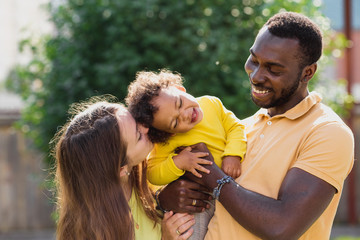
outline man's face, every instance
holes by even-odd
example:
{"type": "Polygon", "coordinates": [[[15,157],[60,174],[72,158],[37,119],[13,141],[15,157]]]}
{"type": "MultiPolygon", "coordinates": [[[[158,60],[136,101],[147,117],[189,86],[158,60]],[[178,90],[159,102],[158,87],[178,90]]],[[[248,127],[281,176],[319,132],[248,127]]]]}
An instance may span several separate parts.
{"type": "Polygon", "coordinates": [[[268,109],[270,115],[282,114],[294,106],[307,95],[307,85],[299,83],[302,77],[302,72],[300,68],[300,61],[299,44],[297,39],[280,38],[273,35],[264,27],[259,33],[253,45],[250,50],[250,55],[245,64],[245,69],[248,75],[252,87],[251,92],[252,99],[256,105],[268,109]]]}

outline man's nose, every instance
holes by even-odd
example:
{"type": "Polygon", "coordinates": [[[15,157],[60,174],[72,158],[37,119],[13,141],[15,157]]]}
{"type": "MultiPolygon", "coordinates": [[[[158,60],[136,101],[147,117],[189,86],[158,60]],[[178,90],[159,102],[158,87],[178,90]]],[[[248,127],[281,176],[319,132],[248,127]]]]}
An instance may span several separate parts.
{"type": "Polygon", "coordinates": [[[264,82],[264,73],[262,69],[258,66],[253,68],[252,72],[249,73],[249,77],[251,82],[255,84],[264,82]]]}

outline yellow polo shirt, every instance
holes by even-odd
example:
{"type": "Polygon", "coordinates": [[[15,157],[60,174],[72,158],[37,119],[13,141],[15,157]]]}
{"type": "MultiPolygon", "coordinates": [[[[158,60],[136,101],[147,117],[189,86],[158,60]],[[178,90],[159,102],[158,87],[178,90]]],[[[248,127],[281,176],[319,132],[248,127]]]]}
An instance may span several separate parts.
{"type": "MultiPolygon", "coordinates": [[[[283,114],[271,117],[267,113],[267,109],[261,109],[254,115],[244,120],[245,130],[248,142],[248,147],[242,167],[242,174],[236,181],[245,188],[272,198],[277,199],[280,187],[289,169],[297,167],[327,182],[336,188],[337,192],[325,211],[309,229],[302,235],[301,240],[328,240],[342,191],[344,181],[351,170],[354,160],[354,139],[351,131],[338,116],[328,107],[320,103],[321,97],[313,92],[293,108],[283,114]]],[[[215,214],[210,223],[205,240],[234,239],[260,239],[249,232],[236,222],[221,204],[217,201],[215,214]]]]}
{"type": "Polygon", "coordinates": [[[246,149],[246,141],[244,127],[240,120],[230,111],[225,108],[219,98],[211,96],[203,96],[196,99],[203,112],[203,118],[201,122],[196,125],[189,131],[185,133],[179,133],[171,137],[167,143],[163,144],[155,144],[154,148],[148,157],[148,163],[147,176],[149,181],[155,185],[165,185],[177,179],[185,173],[184,170],[177,168],[172,158],[175,154],[175,149],[181,146],[189,146],[200,142],[204,142],[213,156],[216,164],[221,167],[223,156],[238,156],[243,160],[246,149]]]}

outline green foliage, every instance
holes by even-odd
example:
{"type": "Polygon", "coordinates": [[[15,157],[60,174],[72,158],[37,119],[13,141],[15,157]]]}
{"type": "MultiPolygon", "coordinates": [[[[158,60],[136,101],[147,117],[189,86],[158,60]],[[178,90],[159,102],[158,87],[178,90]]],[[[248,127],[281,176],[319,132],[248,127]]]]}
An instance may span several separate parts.
{"type": "Polygon", "coordinates": [[[204,0],[200,1],[190,0],[149,0],[145,1],[103,0],[69,0],[55,2],[62,5],[48,5],[56,31],[54,35],[43,37],[38,43],[29,39],[22,42],[19,47],[32,51],[33,57],[29,64],[16,67],[8,77],[8,88],[20,94],[26,103],[19,126],[33,138],[37,146],[44,152],[48,152],[50,140],[54,135],[58,127],[65,123],[67,116],[66,112],[70,104],[94,95],[111,94],[123,99],[126,95],[128,85],[134,78],[138,70],[156,70],[164,68],[181,73],[184,77],[186,90],[195,96],[207,94],[217,96],[222,99],[226,107],[234,111],[238,117],[242,118],[253,113],[257,108],[250,100],[249,82],[243,66],[249,54],[248,50],[251,46],[259,29],[270,16],[281,10],[301,12],[316,19],[318,23],[326,26],[328,21],[321,14],[318,7],[310,0],[295,0],[291,1],[273,0],[204,0]]]}

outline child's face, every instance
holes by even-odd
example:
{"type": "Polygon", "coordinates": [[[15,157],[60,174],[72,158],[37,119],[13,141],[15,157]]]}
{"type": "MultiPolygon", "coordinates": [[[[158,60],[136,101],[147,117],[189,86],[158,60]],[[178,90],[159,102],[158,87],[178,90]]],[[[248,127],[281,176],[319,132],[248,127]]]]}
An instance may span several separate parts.
{"type": "Polygon", "coordinates": [[[186,132],[190,130],[197,124],[201,121],[203,117],[203,113],[196,100],[192,95],[186,93],[185,90],[180,87],[171,86],[165,89],[161,89],[159,95],[153,99],[152,103],[159,108],[157,112],[154,115],[153,127],[166,132],[173,133],[182,133],[186,132]]]}

